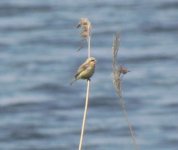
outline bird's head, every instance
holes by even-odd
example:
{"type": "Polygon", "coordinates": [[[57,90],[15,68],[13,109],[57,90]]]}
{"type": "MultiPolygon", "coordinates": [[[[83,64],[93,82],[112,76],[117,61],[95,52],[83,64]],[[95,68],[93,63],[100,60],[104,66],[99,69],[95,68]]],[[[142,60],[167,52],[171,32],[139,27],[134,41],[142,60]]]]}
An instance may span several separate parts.
{"type": "Polygon", "coordinates": [[[96,64],[96,59],[93,57],[91,57],[87,59],[87,62],[90,63],[96,64]]]}

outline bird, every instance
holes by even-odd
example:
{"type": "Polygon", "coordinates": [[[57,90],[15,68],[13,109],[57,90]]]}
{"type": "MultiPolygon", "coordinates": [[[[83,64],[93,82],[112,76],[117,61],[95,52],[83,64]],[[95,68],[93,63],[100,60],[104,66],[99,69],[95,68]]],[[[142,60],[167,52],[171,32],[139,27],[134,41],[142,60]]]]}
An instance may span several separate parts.
{"type": "Polygon", "coordinates": [[[80,66],[77,71],[74,77],[74,81],[73,79],[70,84],[72,85],[74,82],[80,79],[86,80],[90,80],[90,79],[94,73],[95,71],[96,59],[94,57],[91,57],[87,58],[85,62],[81,65],[80,66]]]}

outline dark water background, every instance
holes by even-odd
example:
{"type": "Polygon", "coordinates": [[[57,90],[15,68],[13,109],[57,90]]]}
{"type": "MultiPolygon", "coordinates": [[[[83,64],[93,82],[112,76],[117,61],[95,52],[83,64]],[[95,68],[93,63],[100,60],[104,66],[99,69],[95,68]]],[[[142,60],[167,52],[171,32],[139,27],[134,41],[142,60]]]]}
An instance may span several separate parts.
{"type": "Polygon", "coordinates": [[[178,150],[178,70],[177,66],[178,62],[178,0],[172,0],[95,0],[88,1],[76,0],[2,0],[0,2],[0,150],[76,150],[78,146],[84,106],[84,100],[86,84],[84,81],[79,81],[71,87],[69,83],[74,73],[78,66],[87,56],[86,47],[79,52],[75,52],[79,46],[80,39],[78,30],[75,27],[81,17],[88,17],[92,22],[93,26],[92,49],[92,53],[97,59],[97,66],[95,75],[92,79],[89,111],[87,121],[86,135],[84,141],[84,150],[130,150],[134,149],[132,144],[127,125],[125,121],[112,85],[111,64],[111,50],[113,35],[116,31],[120,31],[121,37],[121,44],[119,54],[119,58],[121,63],[129,68],[132,71],[124,77],[124,83],[123,92],[130,120],[135,130],[138,142],[142,150],[178,150]]]}

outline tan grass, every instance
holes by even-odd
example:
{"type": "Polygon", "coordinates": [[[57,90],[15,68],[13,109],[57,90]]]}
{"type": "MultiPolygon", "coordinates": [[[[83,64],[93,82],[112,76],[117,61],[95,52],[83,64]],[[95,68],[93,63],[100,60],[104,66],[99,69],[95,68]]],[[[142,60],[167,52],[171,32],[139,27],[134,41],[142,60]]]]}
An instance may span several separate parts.
{"type": "Polygon", "coordinates": [[[120,44],[120,38],[118,32],[114,37],[113,41],[112,52],[113,57],[112,55],[113,60],[112,58],[113,75],[113,82],[116,92],[119,97],[119,102],[121,107],[124,114],[124,116],[128,125],[132,140],[133,144],[135,148],[135,150],[139,150],[139,147],[137,143],[135,134],[131,124],[129,120],[127,111],[126,110],[124,99],[122,95],[122,75],[127,74],[125,73],[129,72],[127,68],[122,66],[118,64],[117,57],[118,52],[120,44]]]}
{"type": "Polygon", "coordinates": [[[91,47],[90,49],[91,43],[90,44],[91,31],[91,27],[92,29],[91,23],[88,18],[81,18],[78,25],[77,24],[77,28],[81,28],[81,33],[80,34],[82,38],[81,44],[78,50],[78,51],[83,48],[83,44],[85,40],[87,40],[88,46],[88,57],[90,57],[91,53],[91,47]]]}

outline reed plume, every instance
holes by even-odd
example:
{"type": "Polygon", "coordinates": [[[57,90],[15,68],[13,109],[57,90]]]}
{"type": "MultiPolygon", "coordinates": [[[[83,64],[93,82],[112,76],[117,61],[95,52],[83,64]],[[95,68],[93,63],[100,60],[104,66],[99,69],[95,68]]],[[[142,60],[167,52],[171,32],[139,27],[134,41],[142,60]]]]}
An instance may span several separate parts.
{"type": "Polygon", "coordinates": [[[130,71],[125,67],[121,65],[118,64],[117,59],[118,49],[119,51],[120,39],[119,34],[117,33],[114,38],[113,40],[112,53],[112,59],[113,75],[113,82],[116,92],[119,97],[119,102],[121,107],[124,114],[124,116],[128,125],[132,140],[133,144],[135,148],[135,150],[139,150],[138,143],[137,145],[136,138],[134,132],[132,128],[132,126],[129,120],[125,105],[124,99],[122,95],[122,76],[130,71]]]}
{"type": "Polygon", "coordinates": [[[87,19],[89,18],[81,18],[79,24],[78,23],[77,28],[81,28],[81,37],[85,39],[86,39],[90,36],[91,28],[91,24],[89,20],[87,19]]]}
{"type": "Polygon", "coordinates": [[[81,45],[79,49],[78,48],[78,52],[82,47],[83,49],[83,44],[85,41],[86,40],[87,40],[88,46],[88,57],[90,57],[90,49],[89,51],[90,47],[91,43],[90,45],[91,30],[92,26],[91,28],[91,23],[88,18],[81,18],[77,26],[77,28],[81,28],[81,30],[80,34],[82,38],[81,45]]]}

